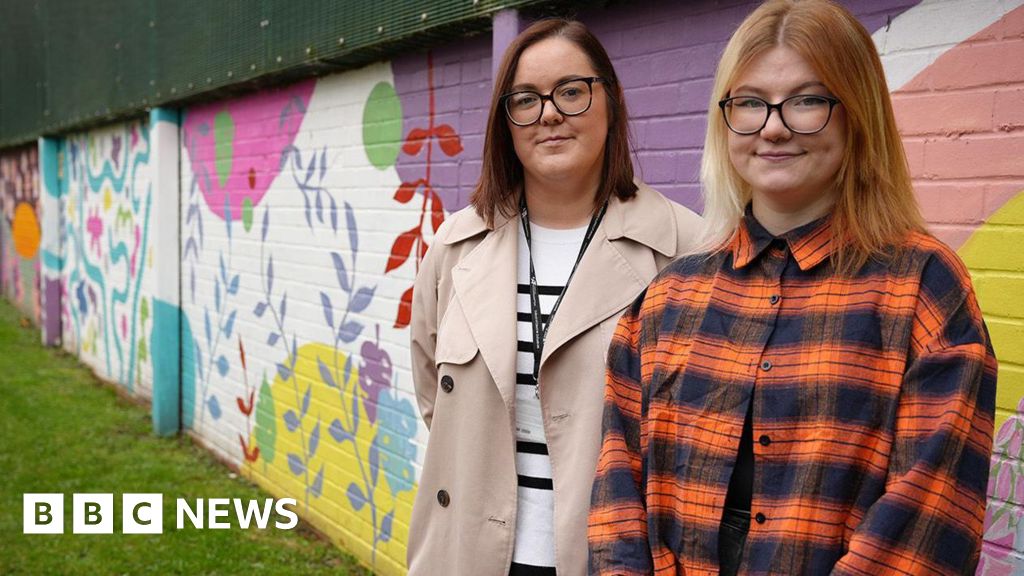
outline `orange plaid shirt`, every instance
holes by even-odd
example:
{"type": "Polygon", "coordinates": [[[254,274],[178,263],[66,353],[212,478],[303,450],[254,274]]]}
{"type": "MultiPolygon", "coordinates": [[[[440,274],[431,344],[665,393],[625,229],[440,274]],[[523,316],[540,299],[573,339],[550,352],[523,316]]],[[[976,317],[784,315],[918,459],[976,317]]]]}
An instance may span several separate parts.
{"type": "Polygon", "coordinates": [[[972,574],[979,555],[992,439],[997,363],[965,266],[950,249],[927,234],[913,234],[884,261],[872,260],[851,278],[836,275],[829,256],[834,246],[828,217],[775,238],[756,221],[749,210],[728,248],[714,254],[681,258],[668,267],[621,318],[609,350],[602,446],[589,517],[590,570],[591,574],[718,574],[717,532],[748,406],[752,401],[755,468],[751,523],[740,574],[972,574]]]}

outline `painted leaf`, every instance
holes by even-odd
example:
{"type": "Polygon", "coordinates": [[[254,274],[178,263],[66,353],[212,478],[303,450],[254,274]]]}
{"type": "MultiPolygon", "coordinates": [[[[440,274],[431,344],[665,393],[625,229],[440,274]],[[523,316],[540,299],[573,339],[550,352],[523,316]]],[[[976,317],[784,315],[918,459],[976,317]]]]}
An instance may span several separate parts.
{"type": "Polygon", "coordinates": [[[351,405],[351,417],[353,434],[358,434],[360,418],[359,403],[359,397],[358,390],[353,390],[351,405]]]}
{"type": "Polygon", "coordinates": [[[344,207],[346,219],[346,224],[348,228],[349,240],[350,249],[354,254],[358,252],[358,233],[354,211],[351,205],[347,202],[345,202],[344,207]]]}
{"type": "Polygon", "coordinates": [[[298,427],[300,423],[297,416],[293,410],[289,409],[283,416],[286,426],[289,432],[294,432],[298,427]]]}
{"type": "Polygon", "coordinates": [[[305,183],[308,184],[314,173],[317,161],[317,157],[315,151],[311,156],[310,162],[307,171],[305,175],[305,183]]]}
{"type": "Polygon", "coordinates": [[[352,356],[348,356],[345,363],[343,370],[343,384],[347,385],[350,380],[353,364],[352,360],[352,356]]]}
{"type": "Polygon", "coordinates": [[[326,465],[322,464],[313,482],[310,487],[310,491],[311,495],[315,498],[319,498],[322,492],[325,466],[326,465]]]}
{"type": "Polygon", "coordinates": [[[366,287],[362,287],[357,290],[350,303],[350,309],[352,313],[359,313],[366,309],[371,302],[375,292],[375,287],[370,288],[366,287]]]}
{"type": "Polygon", "coordinates": [[[266,311],[267,307],[267,303],[261,301],[255,306],[253,312],[256,317],[261,318],[266,311]]]}
{"type": "Polygon", "coordinates": [[[327,149],[328,148],[324,147],[321,153],[320,166],[320,172],[319,177],[322,181],[325,176],[327,166],[327,162],[326,155],[327,149]]]}
{"type": "Polygon", "coordinates": [[[240,282],[240,275],[236,274],[231,280],[227,290],[228,293],[233,295],[238,293],[240,282]]]}
{"type": "Polygon", "coordinates": [[[227,274],[224,260],[223,253],[220,253],[219,258],[219,266],[220,276],[222,280],[226,285],[227,282],[227,274]]]}
{"type": "MultiPolygon", "coordinates": [[[[240,358],[243,370],[243,371],[247,371],[247,366],[245,352],[243,342],[240,335],[238,342],[239,342],[239,350],[240,358]]],[[[250,401],[251,404],[251,398],[250,401]]]]}
{"type": "Polygon", "coordinates": [[[411,311],[413,292],[413,287],[409,287],[403,294],[400,300],[399,308],[397,314],[394,328],[403,328],[408,326],[411,320],[411,311]]]}
{"type": "Polygon", "coordinates": [[[321,291],[320,296],[324,317],[326,322],[329,327],[334,328],[333,306],[329,296],[325,292],[321,291]]]}
{"type": "Polygon", "coordinates": [[[236,404],[240,412],[247,416],[251,415],[251,407],[246,406],[243,398],[239,397],[236,397],[236,404]]]}
{"type": "Polygon", "coordinates": [[[437,232],[440,226],[443,222],[445,218],[441,197],[437,194],[432,192],[431,219],[433,232],[437,232]]]}
{"type": "Polygon", "coordinates": [[[351,343],[360,335],[364,327],[361,323],[354,321],[348,321],[340,327],[338,336],[341,341],[345,343],[351,343]]]}
{"type": "Polygon", "coordinates": [[[366,503],[366,498],[358,485],[353,481],[348,488],[346,494],[351,505],[354,510],[357,511],[361,510],[366,503]]]}
{"type": "Polygon", "coordinates": [[[276,367],[279,375],[281,379],[287,381],[291,376],[292,372],[290,368],[282,363],[277,363],[276,367]]]}
{"type": "Polygon", "coordinates": [[[388,542],[391,538],[395,513],[395,509],[393,509],[382,519],[379,537],[380,542],[384,543],[388,542]]]}
{"type": "Polygon", "coordinates": [[[261,230],[261,241],[265,242],[267,237],[269,226],[269,205],[264,213],[261,230]]]}
{"type": "Polygon", "coordinates": [[[287,456],[289,468],[293,474],[297,476],[301,475],[305,472],[306,468],[305,464],[298,454],[290,453],[287,456]]]}
{"type": "Polygon", "coordinates": [[[214,420],[216,420],[220,418],[222,412],[217,397],[211,395],[207,401],[207,406],[211,415],[214,420]]]}
{"type": "MultiPolygon", "coordinates": [[[[196,360],[196,366],[200,368],[203,364],[203,355],[198,342],[195,342],[194,349],[196,360]]],[[[202,376],[202,370],[198,370],[198,373],[201,379],[202,376]]]]}
{"type": "Polygon", "coordinates": [[[394,196],[394,200],[403,204],[407,203],[413,199],[418,185],[422,180],[415,182],[403,182],[396,191],[394,196]]]}
{"type": "Polygon", "coordinates": [[[449,124],[443,124],[435,128],[435,133],[439,138],[439,144],[441,149],[444,154],[450,157],[455,156],[463,151],[463,149],[460,138],[449,124]]]}
{"type": "Polygon", "coordinates": [[[331,252],[332,261],[336,272],[338,283],[340,288],[347,293],[351,292],[349,281],[346,268],[344,262],[341,257],[337,252],[331,252]]]}
{"type": "Polygon", "coordinates": [[[414,156],[418,154],[422,148],[424,141],[428,134],[427,130],[421,129],[412,129],[407,136],[406,140],[402,148],[403,152],[410,156],[414,156]]]}
{"type": "Polygon", "coordinates": [[[233,328],[237,314],[237,310],[233,310],[229,315],[227,320],[225,323],[223,330],[225,337],[230,339],[233,331],[233,328]]]}
{"type": "Polygon", "coordinates": [[[322,193],[319,189],[316,191],[315,208],[318,221],[322,224],[324,222],[323,215],[323,210],[324,208],[322,198],[322,193]]]}
{"type": "Polygon", "coordinates": [[[337,232],[338,222],[337,205],[332,195],[330,198],[330,210],[329,210],[332,229],[335,233],[337,232]]]}
{"type": "Polygon", "coordinates": [[[280,337],[279,333],[272,332],[268,335],[267,342],[267,346],[275,346],[280,337]]]}
{"type": "Polygon", "coordinates": [[[310,405],[312,388],[310,384],[307,388],[304,394],[301,407],[301,417],[305,417],[308,411],[310,405]]]}
{"type": "Polygon", "coordinates": [[[220,313],[221,307],[221,285],[220,278],[215,278],[215,289],[214,293],[215,299],[215,310],[220,313]]]}
{"type": "Polygon", "coordinates": [[[419,232],[418,228],[414,228],[400,234],[391,247],[389,259],[386,266],[385,274],[401,266],[409,258],[414,242],[417,237],[419,232]]]}
{"type": "Polygon", "coordinates": [[[276,411],[272,392],[264,372],[260,389],[256,412],[256,423],[254,434],[257,445],[260,449],[265,462],[272,463],[275,456],[275,446],[277,431],[276,411]]]}
{"type": "Polygon", "coordinates": [[[221,377],[225,377],[229,370],[229,365],[228,361],[224,355],[220,355],[217,359],[216,363],[218,372],[221,377]]]}
{"type": "Polygon", "coordinates": [[[335,418],[329,427],[328,432],[336,442],[341,443],[347,440],[353,439],[352,435],[345,430],[339,419],[335,418]]]}
{"type": "Polygon", "coordinates": [[[271,255],[268,261],[266,273],[267,279],[267,294],[269,295],[272,291],[274,278],[273,261],[273,255],[271,255]]]}
{"type": "Polygon", "coordinates": [[[211,322],[209,313],[209,309],[204,308],[204,324],[206,339],[208,345],[212,345],[212,333],[211,322]]]}
{"type": "Polygon", "coordinates": [[[330,370],[322,360],[317,356],[317,361],[320,375],[323,382],[332,388],[339,388],[330,370]]]}
{"type": "Polygon", "coordinates": [[[287,291],[281,297],[279,310],[280,316],[280,321],[283,325],[285,320],[287,309],[287,291]]]}
{"type": "Polygon", "coordinates": [[[313,430],[310,434],[308,456],[311,460],[315,455],[319,446],[321,431],[321,423],[319,418],[313,430]]]}

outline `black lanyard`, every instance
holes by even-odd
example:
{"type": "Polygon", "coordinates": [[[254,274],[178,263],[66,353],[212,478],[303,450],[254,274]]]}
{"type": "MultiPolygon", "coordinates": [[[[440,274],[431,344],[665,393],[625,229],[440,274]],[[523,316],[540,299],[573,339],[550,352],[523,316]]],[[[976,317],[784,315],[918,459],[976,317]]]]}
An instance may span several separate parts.
{"type": "Polygon", "coordinates": [[[534,359],[532,377],[532,382],[535,387],[535,397],[539,398],[539,372],[544,342],[549,328],[579,264],[597,229],[605,213],[607,206],[606,201],[600,210],[591,220],[582,242],[578,256],[562,291],[556,300],[550,312],[546,323],[542,321],[542,315],[539,300],[539,290],[532,255],[532,242],[525,193],[521,198],[521,218],[529,256],[530,295],[533,348],[534,359]]]}

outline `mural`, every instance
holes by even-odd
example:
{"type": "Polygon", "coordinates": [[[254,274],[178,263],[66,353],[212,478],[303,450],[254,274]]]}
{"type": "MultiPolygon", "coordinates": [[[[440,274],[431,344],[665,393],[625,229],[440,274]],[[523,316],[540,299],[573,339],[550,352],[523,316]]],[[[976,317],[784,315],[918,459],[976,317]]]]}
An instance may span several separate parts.
{"type": "Polygon", "coordinates": [[[149,172],[149,124],[137,121],[69,137],[65,143],[66,196],[63,200],[65,241],[61,245],[63,264],[61,275],[63,309],[62,330],[63,347],[76,354],[101,376],[143,396],[151,389],[150,334],[152,323],[151,286],[146,280],[148,271],[154,264],[149,240],[150,212],[152,198],[149,172]]]}
{"type": "Polygon", "coordinates": [[[41,320],[40,295],[41,260],[39,256],[41,236],[40,218],[38,149],[33,146],[0,154],[0,254],[0,282],[3,294],[25,314],[37,323],[41,320]]]}

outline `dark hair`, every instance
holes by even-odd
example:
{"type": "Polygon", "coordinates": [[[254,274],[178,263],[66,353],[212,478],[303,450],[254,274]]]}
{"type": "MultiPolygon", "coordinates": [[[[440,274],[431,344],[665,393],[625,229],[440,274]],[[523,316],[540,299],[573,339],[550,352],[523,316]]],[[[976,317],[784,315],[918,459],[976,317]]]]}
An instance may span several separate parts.
{"type": "Polygon", "coordinates": [[[636,192],[629,144],[628,115],[621,86],[609,57],[600,42],[581,22],[563,19],[546,19],[533,24],[517,36],[506,51],[496,76],[484,144],[481,177],[469,200],[477,213],[492,227],[496,212],[511,218],[519,208],[516,193],[523,184],[523,167],[515,152],[506,116],[501,99],[511,88],[520,57],[524,50],[540,41],[555,37],[563,38],[579,47],[587,56],[597,75],[603,79],[608,102],[609,122],[600,186],[595,199],[595,210],[614,194],[623,201],[632,198],[636,192]]]}

